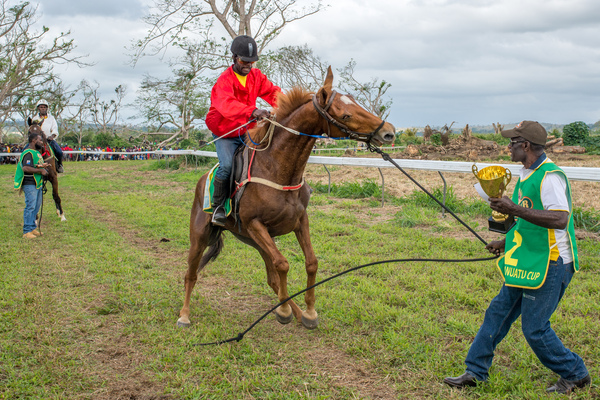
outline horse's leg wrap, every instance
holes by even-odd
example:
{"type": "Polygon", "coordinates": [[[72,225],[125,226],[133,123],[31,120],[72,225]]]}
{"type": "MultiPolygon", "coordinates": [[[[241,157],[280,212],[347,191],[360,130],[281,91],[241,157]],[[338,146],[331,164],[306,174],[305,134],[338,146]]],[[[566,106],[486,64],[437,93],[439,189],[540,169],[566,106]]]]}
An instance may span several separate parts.
{"type": "Polygon", "coordinates": [[[226,222],[227,218],[226,212],[224,206],[227,197],[229,192],[228,181],[215,177],[214,182],[214,190],[212,200],[213,215],[211,223],[218,226],[224,226],[226,222]]]}

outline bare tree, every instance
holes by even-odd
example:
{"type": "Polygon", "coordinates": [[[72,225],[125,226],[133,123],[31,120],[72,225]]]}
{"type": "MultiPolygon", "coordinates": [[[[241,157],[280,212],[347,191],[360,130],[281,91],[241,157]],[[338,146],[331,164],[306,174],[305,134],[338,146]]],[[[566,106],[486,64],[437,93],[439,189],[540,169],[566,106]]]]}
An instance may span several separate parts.
{"type": "Polygon", "coordinates": [[[469,141],[472,136],[472,130],[467,123],[466,125],[463,129],[462,134],[463,138],[467,141],[469,141]]]}
{"type": "Polygon", "coordinates": [[[115,128],[118,120],[121,109],[122,102],[126,94],[127,87],[124,85],[118,85],[114,90],[116,97],[107,101],[102,99],[101,99],[99,91],[100,86],[96,81],[94,85],[89,84],[87,81],[83,81],[84,96],[90,100],[90,110],[93,121],[100,133],[107,133],[110,129],[114,135],[117,136],[115,128]]]}
{"type": "Polygon", "coordinates": [[[423,141],[425,142],[429,142],[431,139],[432,134],[433,136],[433,131],[430,125],[426,125],[426,126],[424,129],[423,141]]]}
{"type": "Polygon", "coordinates": [[[493,123],[492,123],[494,130],[495,134],[501,134],[504,127],[503,125],[502,125],[498,122],[497,124],[493,123]]]}
{"type": "Polygon", "coordinates": [[[369,111],[384,119],[389,116],[392,100],[385,97],[386,92],[392,85],[384,80],[379,81],[376,77],[367,82],[360,82],[355,76],[355,71],[356,63],[353,59],[342,69],[338,70],[340,73],[340,86],[347,90],[355,95],[357,101],[365,107],[369,111]]]}
{"type": "Polygon", "coordinates": [[[52,72],[54,63],[74,63],[80,66],[90,65],[82,62],[82,57],[74,57],[69,55],[75,47],[72,39],[68,39],[70,32],[62,33],[53,39],[50,45],[44,45],[50,28],[44,27],[39,31],[34,31],[33,27],[37,21],[36,16],[37,8],[32,7],[28,1],[11,6],[9,0],[0,0],[0,120],[5,121],[9,114],[13,112],[13,106],[28,94],[56,79],[52,72]]]}
{"type": "Polygon", "coordinates": [[[166,79],[160,79],[147,75],[142,82],[135,104],[141,116],[151,124],[157,125],[159,129],[166,125],[174,126],[179,130],[162,145],[180,135],[183,139],[187,139],[195,121],[204,118],[208,110],[208,100],[210,96],[210,84],[203,74],[207,69],[213,69],[218,66],[219,60],[207,55],[211,50],[213,44],[207,40],[188,47],[186,54],[170,63],[173,75],[166,79]]]}
{"type": "Polygon", "coordinates": [[[306,45],[302,46],[288,46],[264,53],[257,63],[259,68],[280,86],[287,89],[297,86],[316,91],[322,84],[326,75],[329,64],[321,59],[306,45]]]}
{"type": "MultiPolygon", "coordinates": [[[[178,45],[189,40],[189,35],[193,36],[197,32],[212,32],[213,24],[218,22],[232,39],[239,35],[246,34],[254,37],[257,43],[259,55],[267,45],[275,39],[286,25],[300,19],[319,12],[323,7],[320,0],[316,3],[302,8],[298,7],[295,0],[156,0],[151,13],[143,18],[150,28],[146,36],[142,39],[134,43],[131,49],[134,65],[143,55],[154,55],[165,52],[170,45],[178,45]]],[[[212,56],[221,57],[227,54],[228,41],[223,38],[222,42],[214,40],[217,50],[212,56]]]]}
{"type": "Polygon", "coordinates": [[[442,146],[447,146],[449,143],[449,136],[452,132],[451,128],[455,121],[453,121],[449,127],[446,123],[439,132],[441,135],[442,146]]]}
{"type": "Polygon", "coordinates": [[[64,132],[64,136],[69,134],[76,139],[79,147],[81,147],[83,138],[86,134],[86,127],[90,121],[92,105],[93,103],[93,92],[89,89],[90,85],[87,81],[83,80],[79,84],[77,88],[71,93],[68,104],[64,107],[63,116],[61,120],[61,128],[64,132]]]}

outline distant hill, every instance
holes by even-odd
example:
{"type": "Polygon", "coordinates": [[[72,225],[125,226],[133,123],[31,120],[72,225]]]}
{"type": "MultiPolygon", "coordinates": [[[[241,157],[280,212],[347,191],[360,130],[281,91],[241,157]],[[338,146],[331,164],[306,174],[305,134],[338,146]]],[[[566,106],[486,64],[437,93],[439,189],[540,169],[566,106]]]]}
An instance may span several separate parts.
{"type": "MultiPolygon", "coordinates": [[[[469,125],[469,126],[473,133],[484,134],[494,134],[494,128],[492,124],[488,125],[469,125]]],[[[553,130],[553,129],[557,129],[562,132],[562,130],[565,124],[544,123],[542,121],[541,125],[549,132],[553,130]]],[[[513,123],[505,123],[501,124],[504,130],[512,129],[519,123],[517,122],[513,123]]],[[[465,126],[458,126],[455,124],[452,128],[452,132],[455,134],[460,134],[465,126]]],[[[413,129],[417,129],[417,136],[422,136],[425,127],[412,127],[413,129]]],[[[439,126],[431,126],[432,129],[440,130],[443,127],[439,126]]],[[[402,131],[408,128],[399,128],[398,131],[402,131]]]]}

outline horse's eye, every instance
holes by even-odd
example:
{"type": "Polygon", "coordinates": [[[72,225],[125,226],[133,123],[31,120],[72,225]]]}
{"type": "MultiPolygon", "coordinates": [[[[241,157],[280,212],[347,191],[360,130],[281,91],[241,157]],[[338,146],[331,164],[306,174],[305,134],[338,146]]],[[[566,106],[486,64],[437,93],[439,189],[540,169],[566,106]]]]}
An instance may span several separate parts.
{"type": "Polygon", "coordinates": [[[350,119],[351,117],[352,116],[348,114],[344,114],[341,119],[344,121],[346,121],[350,119]]]}

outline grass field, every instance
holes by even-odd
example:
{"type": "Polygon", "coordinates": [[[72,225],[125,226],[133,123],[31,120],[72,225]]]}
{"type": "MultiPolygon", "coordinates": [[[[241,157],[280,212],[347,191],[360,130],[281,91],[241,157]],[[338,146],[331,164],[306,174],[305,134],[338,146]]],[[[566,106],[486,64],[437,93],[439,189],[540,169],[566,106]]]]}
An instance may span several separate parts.
{"type": "MultiPolygon", "coordinates": [[[[384,264],[359,270],[316,288],[320,327],[310,332],[295,322],[282,326],[270,315],[237,343],[205,348],[196,344],[230,338],[241,332],[278,301],[267,284],[264,266],[258,253],[225,233],[225,251],[201,273],[192,300],[192,327],[180,330],[175,325],[183,299],[183,276],[186,269],[189,217],[195,183],[204,169],[172,172],[154,168],[151,161],[68,163],[60,182],[67,223],[56,218],[50,194],[46,195],[42,225],[44,237],[26,242],[21,236],[24,199],[11,190],[14,166],[0,166],[0,213],[2,225],[0,255],[0,399],[447,399],[553,399],[544,390],[557,377],[539,363],[521,334],[519,320],[499,347],[488,383],[462,391],[451,390],[442,383],[443,377],[463,373],[463,361],[488,304],[501,286],[501,278],[493,261],[473,263],[406,263],[384,264]]],[[[309,209],[312,239],[320,264],[318,280],[365,263],[398,258],[471,258],[488,256],[480,242],[466,234],[458,237],[453,233],[465,229],[447,218],[441,220],[439,210],[420,206],[418,198],[393,201],[381,209],[378,198],[340,199],[315,191],[309,209]]],[[[600,292],[600,243],[594,239],[579,240],[581,273],[576,275],[551,322],[564,343],[584,358],[594,381],[599,382],[600,292]]],[[[291,294],[305,288],[304,258],[293,234],[276,239],[279,247],[290,262],[289,289],[291,294]]],[[[597,382],[589,389],[571,398],[600,399],[597,382]]],[[[461,217],[484,232],[481,216],[461,213],[461,217]]]]}

